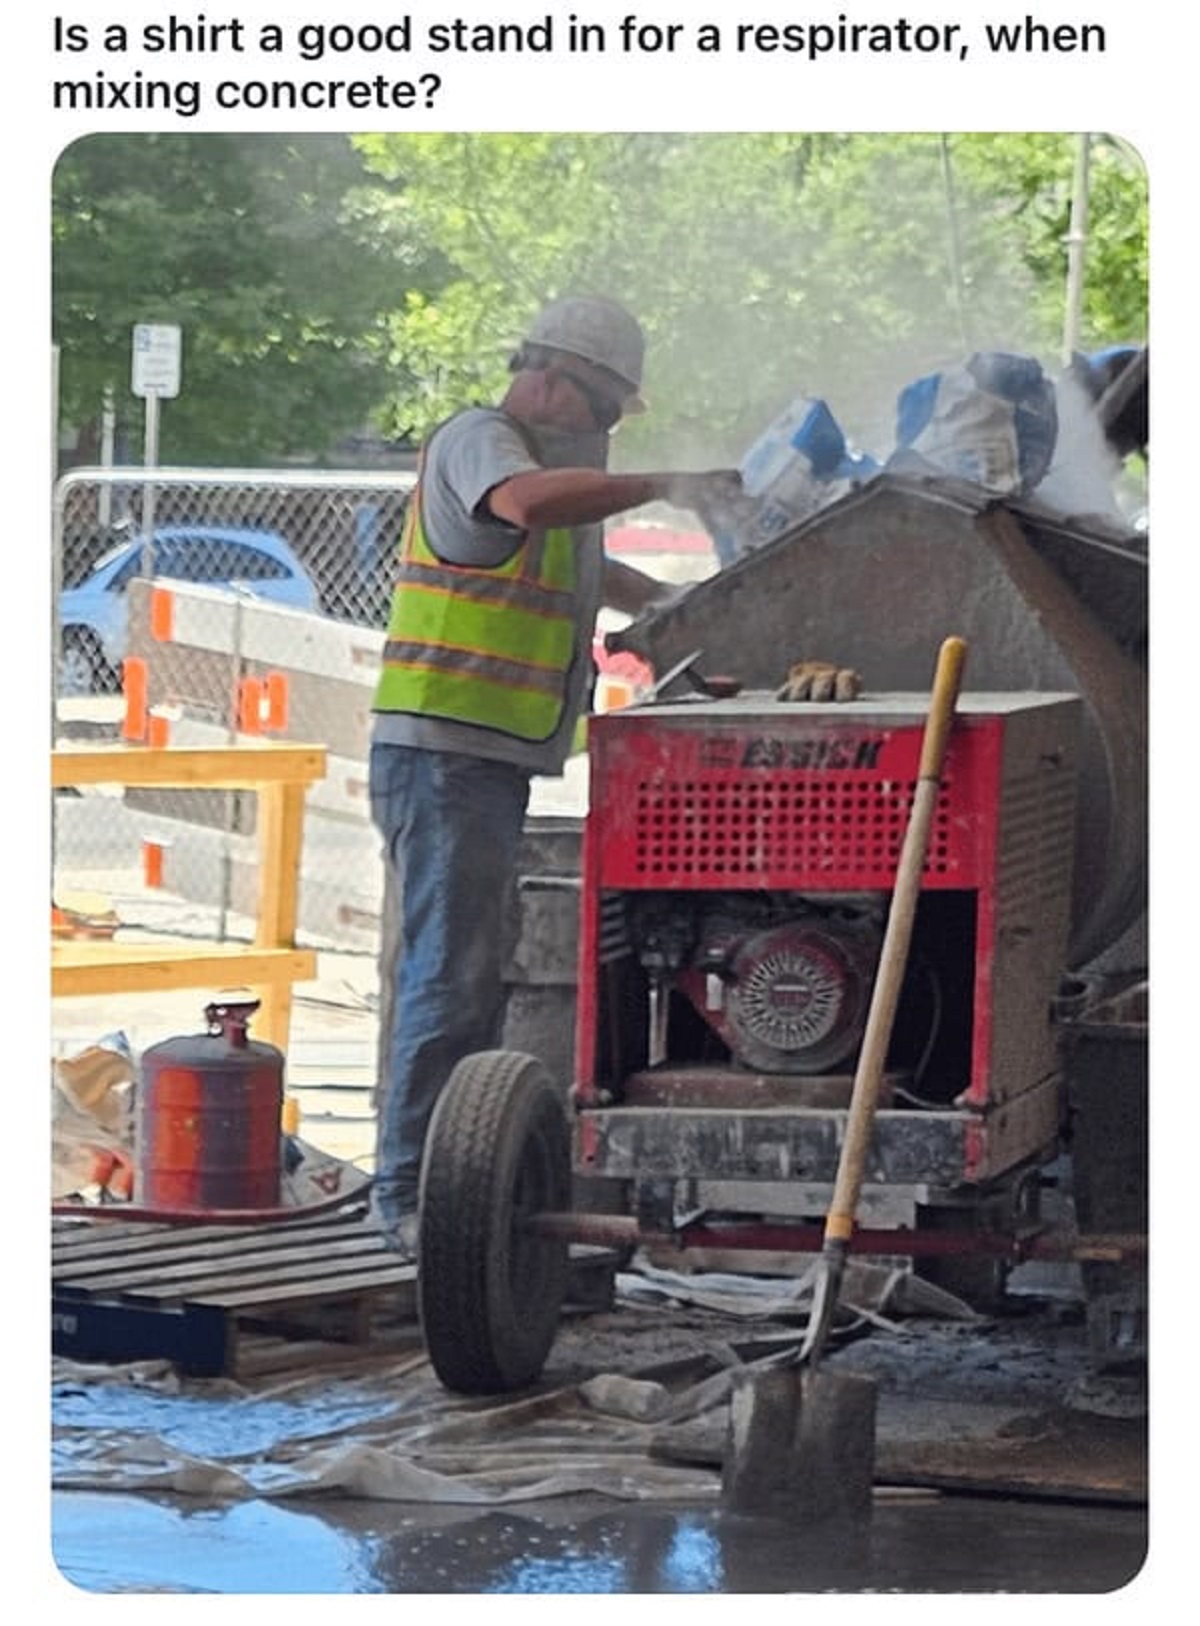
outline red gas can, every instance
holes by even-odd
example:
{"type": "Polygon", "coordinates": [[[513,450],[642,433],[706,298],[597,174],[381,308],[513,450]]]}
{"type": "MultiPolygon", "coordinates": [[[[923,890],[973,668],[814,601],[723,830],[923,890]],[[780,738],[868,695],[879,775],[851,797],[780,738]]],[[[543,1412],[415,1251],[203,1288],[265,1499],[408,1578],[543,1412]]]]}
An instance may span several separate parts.
{"type": "Polygon", "coordinates": [[[214,1002],[206,1007],[207,1033],[165,1040],[143,1053],[136,1111],[135,1146],[136,1154],[135,1201],[146,1207],[193,1211],[276,1207],[280,1200],[280,1155],[284,1057],[276,1047],[248,1038],[247,1025],[259,1002],[214,1002]]]}

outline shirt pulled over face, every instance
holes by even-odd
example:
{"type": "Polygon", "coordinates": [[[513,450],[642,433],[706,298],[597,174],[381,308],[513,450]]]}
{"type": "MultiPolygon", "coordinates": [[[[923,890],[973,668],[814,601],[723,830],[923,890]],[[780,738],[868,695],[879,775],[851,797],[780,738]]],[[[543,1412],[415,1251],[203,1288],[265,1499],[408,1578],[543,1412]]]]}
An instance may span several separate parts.
{"type": "Polygon", "coordinates": [[[595,430],[589,431],[567,430],[543,426],[525,428],[542,466],[550,468],[581,467],[602,470],[607,468],[610,440],[607,432],[595,430]]]}

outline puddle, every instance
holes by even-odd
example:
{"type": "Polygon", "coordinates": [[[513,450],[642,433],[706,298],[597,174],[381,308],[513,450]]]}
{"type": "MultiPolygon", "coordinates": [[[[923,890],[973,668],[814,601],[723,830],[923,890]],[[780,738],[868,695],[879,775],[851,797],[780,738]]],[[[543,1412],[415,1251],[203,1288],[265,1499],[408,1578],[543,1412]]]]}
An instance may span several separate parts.
{"type": "Polygon", "coordinates": [[[519,1512],[339,1501],[298,1508],[256,1501],[209,1507],[118,1494],[60,1491],[53,1500],[53,1557],[60,1571],[73,1585],[95,1593],[142,1592],[324,1594],[373,1593],[475,1594],[709,1594],[841,1592],[1098,1593],[1120,1589],[1138,1573],[1147,1549],[1145,1510],[949,1497],[878,1507],[862,1526],[797,1530],[782,1522],[738,1519],[715,1510],[565,1502],[519,1512]]]}
{"type": "Polygon", "coordinates": [[[55,1428],[67,1434],[100,1428],[106,1431],[150,1434],[184,1452],[216,1459],[231,1459],[266,1450],[284,1441],[313,1440],[330,1433],[346,1433],[395,1409],[393,1402],[378,1395],[362,1399],[312,1394],[302,1405],[249,1396],[223,1397],[207,1393],[193,1395],[165,1394],[114,1384],[92,1387],[67,1383],[54,1385],[52,1402],[55,1428]]]}
{"type": "Polygon", "coordinates": [[[53,1555],[60,1572],[77,1587],[96,1592],[273,1593],[283,1594],[348,1593],[387,1590],[374,1578],[371,1546],[324,1523],[321,1517],[256,1501],[221,1507],[170,1506],[137,1497],[86,1493],[56,1494],[52,1514],[53,1555]]]}
{"type": "MultiPolygon", "coordinates": [[[[963,1494],[963,1477],[898,1477],[895,1483],[940,1484],[944,1493],[881,1491],[870,1518],[850,1529],[734,1517],[720,1507],[718,1474],[703,1462],[665,1461],[649,1449],[655,1424],[599,1415],[579,1398],[580,1350],[612,1357],[590,1371],[646,1371],[646,1348],[633,1336],[645,1319],[652,1349],[701,1349],[706,1322],[674,1311],[667,1319],[625,1311],[562,1330],[553,1377],[539,1393],[488,1405],[448,1396],[411,1350],[365,1375],[290,1372],[255,1394],[226,1380],[180,1384],[165,1365],[96,1370],[55,1363],[52,1411],[54,1459],[50,1556],[65,1580],[88,1593],[505,1594],[1105,1593],[1122,1588],[1140,1572],[1148,1545],[1147,1508],[1127,1493],[1068,1501],[1013,1493],[1031,1480],[998,1479],[1006,1494],[963,1494]]],[[[1043,1426],[1049,1403],[1081,1369],[1083,1327],[1052,1322],[938,1326],[876,1334],[840,1353],[881,1381],[880,1460],[900,1443],[990,1451],[1003,1466],[1029,1457],[1029,1439],[997,1426],[994,1413],[1043,1426]]],[[[1107,1420],[1083,1419],[1089,1439],[1107,1420]]]]}

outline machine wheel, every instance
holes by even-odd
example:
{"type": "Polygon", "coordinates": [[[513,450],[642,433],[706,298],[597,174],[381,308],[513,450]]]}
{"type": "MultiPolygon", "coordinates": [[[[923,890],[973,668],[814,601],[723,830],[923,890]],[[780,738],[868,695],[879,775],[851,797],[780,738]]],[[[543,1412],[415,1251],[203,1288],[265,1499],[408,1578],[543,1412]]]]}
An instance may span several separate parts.
{"type": "Polygon", "coordinates": [[[571,1187],[569,1130],[562,1100],[546,1069],[534,1058],[516,1051],[489,1051],[471,1055],[457,1065],[439,1099],[430,1125],[422,1166],[418,1298],[426,1346],[436,1374],[448,1389],[469,1394],[500,1393],[524,1387],[537,1379],[553,1342],[566,1289],[569,1244],[532,1235],[522,1225],[530,1214],[569,1207],[571,1187]]]}
{"type": "Polygon", "coordinates": [[[72,627],[64,630],[58,672],[58,691],[63,696],[80,696],[109,691],[117,687],[112,673],[94,636],[84,628],[72,627]]]}

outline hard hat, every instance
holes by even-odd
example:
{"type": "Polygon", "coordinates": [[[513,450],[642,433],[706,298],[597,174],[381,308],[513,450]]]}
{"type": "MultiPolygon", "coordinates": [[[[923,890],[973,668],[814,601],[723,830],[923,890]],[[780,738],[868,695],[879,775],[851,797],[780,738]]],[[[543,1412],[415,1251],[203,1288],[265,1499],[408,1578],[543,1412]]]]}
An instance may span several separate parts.
{"type": "Polygon", "coordinates": [[[641,386],[645,341],[641,325],[624,307],[612,300],[596,297],[570,296],[553,301],[543,308],[534,319],[527,336],[527,343],[555,349],[577,356],[613,374],[631,393],[624,403],[626,413],[645,410],[638,392],[641,386]]]}

